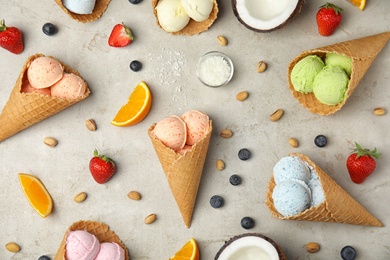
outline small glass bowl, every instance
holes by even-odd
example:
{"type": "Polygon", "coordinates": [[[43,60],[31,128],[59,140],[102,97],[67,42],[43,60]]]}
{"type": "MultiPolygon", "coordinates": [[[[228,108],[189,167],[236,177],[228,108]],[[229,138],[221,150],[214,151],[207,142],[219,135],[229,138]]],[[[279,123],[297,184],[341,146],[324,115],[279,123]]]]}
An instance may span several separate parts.
{"type": "Polygon", "coordinates": [[[225,85],[230,82],[233,76],[234,72],[234,68],[232,60],[227,56],[223,53],[216,51],[212,51],[204,54],[199,60],[197,66],[197,71],[196,71],[198,79],[206,86],[216,88],[225,85]],[[210,75],[204,75],[204,68],[202,72],[202,66],[205,62],[209,62],[209,65],[213,65],[213,66],[208,69],[206,73],[211,73],[220,74],[216,76],[221,76],[214,85],[207,77],[210,75]],[[229,69],[229,73],[224,73],[220,71],[213,70],[214,65],[218,66],[223,66],[227,65],[229,69]],[[211,59],[214,57],[219,57],[223,59],[224,63],[220,63],[221,59],[207,61],[211,58],[211,59]]]}

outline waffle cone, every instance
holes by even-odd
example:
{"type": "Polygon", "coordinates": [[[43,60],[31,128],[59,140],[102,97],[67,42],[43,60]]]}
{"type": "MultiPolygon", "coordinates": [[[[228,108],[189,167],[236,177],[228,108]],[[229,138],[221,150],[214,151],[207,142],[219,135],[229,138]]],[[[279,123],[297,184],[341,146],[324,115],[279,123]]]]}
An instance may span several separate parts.
{"type": "Polygon", "coordinates": [[[85,221],[81,220],[72,224],[66,231],[62,241],[54,259],[57,260],[65,260],[66,244],[66,239],[69,232],[79,230],[84,230],[96,236],[96,237],[100,243],[107,242],[114,242],[124,249],[125,253],[125,260],[130,260],[129,255],[127,247],[123,243],[120,239],[115,233],[115,232],[109,229],[109,226],[103,223],[94,221],[85,221]]]}
{"type": "Polygon", "coordinates": [[[171,190],[186,226],[190,227],[193,212],[204,165],[212,130],[212,121],[210,121],[209,131],[205,137],[192,146],[191,150],[182,155],[165,146],[162,142],[157,139],[151,131],[155,128],[155,123],[149,128],[148,133],[163,169],[171,190]]]}
{"type": "MultiPolygon", "coordinates": [[[[90,92],[88,88],[85,94],[75,99],[63,99],[36,93],[21,93],[22,82],[27,79],[27,69],[30,63],[35,59],[45,55],[41,54],[36,54],[29,57],[23,67],[8,100],[3,109],[0,115],[0,142],[12,136],[26,128],[47,118],[80,101],[83,100],[89,96],[90,92]]],[[[68,73],[73,73],[80,76],[78,72],[72,69],[67,65],[61,62],[64,67],[64,71],[68,73]]]]}
{"type": "MultiPolygon", "coordinates": [[[[217,15],[219,11],[218,7],[217,0],[212,0],[214,1],[214,5],[212,10],[208,18],[202,22],[198,22],[192,19],[190,19],[189,23],[182,30],[175,32],[170,33],[172,34],[183,35],[187,35],[191,36],[194,35],[199,34],[207,30],[214,22],[217,18],[217,15]]],[[[152,0],[152,9],[155,16],[157,25],[161,28],[163,29],[158,20],[156,7],[159,1],[160,0],[152,0]]]]}
{"type": "Polygon", "coordinates": [[[100,18],[107,8],[111,0],[96,0],[96,3],[93,10],[91,14],[77,14],[70,11],[63,5],[62,0],[55,0],[56,3],[60,6],[63,11],[73,19],[83,23],[87,22],[91,22],[99,18],[100,18]]]}
{"type": "Polygon", "coordinates": [[[315,207],[312,207],[296,215],[285,217],[278,212],[274,206],[272,196],[273,190],[276,185],[273,176],[272,176],[268,186],[266,197],[266,204],[272,215],[276,218],[287,220],[301,220],[327,222],[335,222],[349,224],[372,226],[383,226],[383,224],[371,214],[343,189],[328,175],[319,167],[305,155],[296,153],[293,153],[292,156],[297,156],[305,162],[315,170],[321,182],[325,197],[324,202],[315,207]]]}
{"type": "Polygon", "coordinates": [[[342,108],[357,86],[379,53],[386,44],[390,37],[390,32],[386,32],[374,35],[352,40],[302,52],[302,53],[293,59],[288,66],[288,81],[289,87],[293,95],[303,107],[307,108],[310,112],[321,115],[330,115],[335,113],[342,108]],[[296,63],[308,55],[316,55],[320,57],[324,60],[326,54],[331,52],[335,52],[352,58],[352,72],[347,90],[343,101],[337,105],[331,106],[320,103],[315,97],[313,93],[304,94],[297,91],[294,88],[291,81],[291,72],[296,63]]]}

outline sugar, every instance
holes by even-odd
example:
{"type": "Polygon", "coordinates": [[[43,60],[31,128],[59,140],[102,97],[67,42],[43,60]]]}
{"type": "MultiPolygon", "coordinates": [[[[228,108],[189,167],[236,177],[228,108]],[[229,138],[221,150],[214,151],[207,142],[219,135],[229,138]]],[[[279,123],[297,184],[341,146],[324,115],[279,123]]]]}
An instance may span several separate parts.
{"type": "Polygon", "coordinates": [[[231,73],[231,69],[228,63],[223,57],[219,56],[211,56],[209,57],[208,57],[203,61],[199,65],[199,76],[204,83],[210,86],[219,86],[227,82],[229,78],[231,73]]]}

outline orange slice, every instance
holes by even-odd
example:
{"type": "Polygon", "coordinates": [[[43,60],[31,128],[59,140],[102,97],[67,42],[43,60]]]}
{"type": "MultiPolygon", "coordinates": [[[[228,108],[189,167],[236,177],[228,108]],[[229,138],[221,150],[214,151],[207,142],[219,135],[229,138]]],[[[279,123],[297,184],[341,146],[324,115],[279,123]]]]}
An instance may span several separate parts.
{"type": "Polygon", "coordinates": [[[175,255],[168,259],[171,260],[199,260],[200,256],[198,247],[196,241],[192,238],[178,251],[177,251],[175,255]]]}
{"type": "Polygon", "coordinates": [[[152,97],[149,89],[145,82],[142,81],[138,84],[129,97],[128,102],[120,108],[115,117],[110,124],[117,126],[131,126],[136,124],[142,121],[150,111],[152,101],[152,97]]]}
{"type": "Polygon", "coordinates": [[[38,178],[34,176],[29,174],[19,173],[19,180],[22,187],[24,193],[31,205],[38,213],[41,217],[45,218],[52,212],[53,204],[52,199],[50,195],[43,184],[38,178]]]}
{"type": "Polygon", "coordinates": [[[363,11],[365,7],[366,3],[366,0],[347,0],[351,3],[357,7],[361,10],[363,11]]]}

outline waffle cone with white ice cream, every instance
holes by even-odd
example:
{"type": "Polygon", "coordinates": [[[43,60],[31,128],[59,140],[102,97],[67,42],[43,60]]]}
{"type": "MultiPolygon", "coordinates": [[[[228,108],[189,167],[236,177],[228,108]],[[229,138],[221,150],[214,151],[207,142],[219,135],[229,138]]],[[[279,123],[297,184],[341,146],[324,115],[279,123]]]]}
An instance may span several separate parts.
{"type": "Polygon", "coordinates": [[[390,31],[378,34],[339,43],[310,50],[301,53],[291,61],[288,67],[288,81],[289,87],[293,95],[303,107],[307,108],[310,112],[321,115],[330,115],[335,113],[342,108],[357,86],[377,56],[390,38],[390,31]],[[291,75],[294,66],[302,59],[310,55],[316,55],[324,60],[327,53],[336,53],[352,58],[352,71],[344,98],[341,102],[335,105],[326,105],[317,100],[313,93],[303,93],[295,90],[292,82],[291,75]]]}
{"type": "Polygon", "coordinates": [[[212,6],[211,11],[206,19],[199,20],[197,16],[194,15],[195,19],[187,17],[187,19],[183,18],[187,14],[183,14],[184,10],[180,8],[180,13],[176,6],[171,11],[167,11],[167,13],[175,13],[174,17],[169,17],[165,16],[167,21],[167,25],[158,17],[162,14],[158,14],[157,8],[160,1],[176,1],[180,2],[181,0],[152,0],[152,9],[156,19],[157,24],[159,27],[172,34],[183,35],[187,35],[191,36],[194,35],[199,34],[209,29],[216,19],[219,11],[218,4],[216,0],[202,0],[198,1],[190,0],[183,0],[182,2],[188,3],[185,6],[192,6],[194,14],[200,14],[196,11],[202,8],[194,5],[200,2],[205,1],[212,1],[212,6]],[[175,27],[179,25],[179,28],[170,30],[169,28],[175,27]],[[182,18],[178,18],[179,15],[182,18]],[[177,14],[182,14],[182,16],[177,14]],[[198,21],[194,20],[197,19],[198,21]]]}
{"type": "MultiPolygon", "coordinates": [[[[110,230],[109,226],[103,223],[95,221],[82,220],[74,223],[68,228],[65,234],[58,250],[55,256],[54,260],[67,260],[66,255],[67,239],[70,232],[74,231],[78,231],[80,230],[85,231],[95,236],[100,244],[105,243],[116,243],[119,247],[123,249],[122,252],[123,253],[121,258],[123,258],[126,260],[130,260],[129,255],[127,247],[123,243],[116,233],[114,231],[110,230]]],[[[111,259],[109,258],[103,258],[101,259],[111,259]]],[[[119,259],[118,257],[114,259],[119,259]]]]}
{"type": "MultiPolygon", "coordinates": [[[[37,123],[57,113],[74,104],[83,100],[89,96],[90,92],[87,85],[81,77],[78,72],[67,65],[51,57],[46,56],[42,54],[35,54],[28,58],[23,67],[7,102],[4,107],[0,115],[0,142],[37,123]],[[80,95],[74,98],[62,98],[51,95],[48,89],[53,82],[60,81],[64,73],[73,75],[81,80],[84,85],[76,87],[84,91],[80,95]],[[46,60],[55,61],[57,65],[56,70],[50,70],[54,73],[46,78],[42,76],[43,72],[36,73],[37,77],[33,77],[35,86],[28,80],[28,71],[32,63],[42,57],[46,57],[46,60]],[[47,94],[44,90],[48,90],[47,94]],[[31,83],[32,87],[28,84],[31,83]]],[[[43,70],[43,67],[38,69],[43,70]]]]}
{"type": "Polygon", "coordinates": [[[266,196],[266,204],[273,217],[285,220],[300,220],[326,222],[335,222],[348,224],[372,226],[384,226],[381,222],[370,213],[352,197],[318,166],[306,156],[302,154],[294,153],[289,156],[294,156],[306,163],[311,170],[315,172],[318,177],[320,183],[323,191],[323,200],[315,206],[312,206],[303,211],[293,215],[284,216],[275,208],[276,202],[272,196],[276,186],[275,173],[274,173],[269,183],[266,196]]]}
{"type": "Polygon", "coordinates": [[[196,124],[189,123],[186,119],[182,120],[178,117],[174,116],[168,117],[153,125],[149,128],[148,133],[165,174],[171,191],[174,197],[183,219],[186,226],[190,227],[195,204],[200,181],[203,172],[203,168],[207,153],[212,131],[212,122],[207,115],[197,111],[192,110],[182,116],[190,114],[201,115],[202,121],[193,120],[196,124]],[[190,133],[196,131],[195,135],[190,133]]]}
{"type": "Polygon", "coordinates": [[[73,19],[83,23],[87,22],[91,22],[101,17],[106,10],[111,0],[82,0],[84,1],[76,0],[55,0],[55,1],[65,13],[73,19]],[[66,7],[68,4],[68,8],[66,7]]]}

